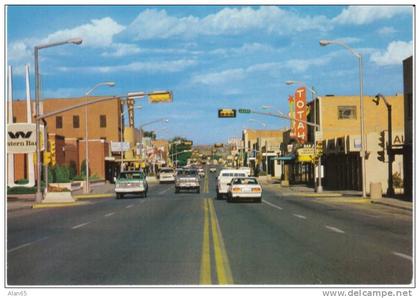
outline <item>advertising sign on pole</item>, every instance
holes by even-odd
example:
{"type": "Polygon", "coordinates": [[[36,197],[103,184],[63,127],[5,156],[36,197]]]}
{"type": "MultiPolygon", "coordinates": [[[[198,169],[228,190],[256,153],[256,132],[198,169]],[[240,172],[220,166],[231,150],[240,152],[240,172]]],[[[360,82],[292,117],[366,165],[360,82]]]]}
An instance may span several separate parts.
{"type": "Polygon", "coordinates": [[[124,152],[128,151],[130,147],[128,142],[111,142],[111,152],[124,152]]]}
{"type": "MultiPolygon", "coordinates": [[[[289,116],[290,118],[294,118],[295,111],[295,107],[294,100],[293,96],[289,96],[288,102],[289,104],[289,111],[290,109],[289,116]]],[[[295,122],[294,120],[290,120],[290,127],[291,131],[290,133],[290,137],[294,138],[296,134],[295,129],[295,122]]]]}
{"type": "Polygon", "coordinates": [[[307,126],[306,122],[307,118],[306,97],[306,88],[304,87],[299,87],[301,88],[296,89],[295,96],[295,113],[294,117],[295,119],[295,125],[296,139],[301,143],[305,143],[307,140],[307,126]]]}
{"type": "Polygon", "coordinates": [[[12,124],[7,124],[7,153],[31,153],[36,151],[36,124],[20,123],[16,123],[12,124]]]}

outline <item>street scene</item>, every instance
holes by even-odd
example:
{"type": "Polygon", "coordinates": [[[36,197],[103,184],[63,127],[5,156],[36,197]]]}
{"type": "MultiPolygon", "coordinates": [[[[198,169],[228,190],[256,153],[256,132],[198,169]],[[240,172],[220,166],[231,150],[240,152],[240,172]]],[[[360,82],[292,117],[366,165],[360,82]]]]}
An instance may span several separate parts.
{"type": "Polygon", "coordinates": [[[415,7],[410,5],[342,6],[254,6],[106,6],[38,6],[6,5],[7,28],[4,126],[8,137],[5,146],[5,286],[11,288],[54,287],[244,287],[370,287],[411,288],[415,286],[414,153],[413,67],[415,7]]]}

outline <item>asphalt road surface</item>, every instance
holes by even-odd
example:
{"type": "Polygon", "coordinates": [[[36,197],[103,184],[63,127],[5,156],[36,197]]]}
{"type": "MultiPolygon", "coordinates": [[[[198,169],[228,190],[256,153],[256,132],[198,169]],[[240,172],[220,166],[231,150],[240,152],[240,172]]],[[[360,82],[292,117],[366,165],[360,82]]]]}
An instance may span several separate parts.
{"type": "Polygon", "coordinates": [[[411,213],[388,207],[381,207],[368,204],[359,208],[343,205],[321,204],[298,198],[284,196],[279,192],[265,186],[262,203],[228,203],[224,200],[215,200],[215,174],[208,173],[201,186],[201,194],[187,193],[174,194],[174,184],[150,185],[148,198],[131,197],[121,200],[109,199],[92,199],[88,205],[64,208],[17,211],[7,217],[7,285],[18,285],[210,285],[225,284],[242,285],[391,285],[411,283],[413,267],[412,252],[412,222],[411,213]]]}

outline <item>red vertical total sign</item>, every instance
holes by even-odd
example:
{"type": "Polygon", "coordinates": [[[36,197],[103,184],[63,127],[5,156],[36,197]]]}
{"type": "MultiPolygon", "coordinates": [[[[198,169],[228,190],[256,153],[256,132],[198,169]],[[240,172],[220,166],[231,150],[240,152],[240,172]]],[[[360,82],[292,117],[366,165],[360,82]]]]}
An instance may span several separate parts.
{"type": "Polygon", "coordinates": [[[295,113],[294,117],[296,121],[295,122],[295,131],[296,135],[295,136],[299,143],[305,143],[307,140],[307,126],[306,122],[307,118],[306,119],[307,114],[306,101],[306,90],[305,86],[300,88],[296,89],[295,96],[295,113]]]}

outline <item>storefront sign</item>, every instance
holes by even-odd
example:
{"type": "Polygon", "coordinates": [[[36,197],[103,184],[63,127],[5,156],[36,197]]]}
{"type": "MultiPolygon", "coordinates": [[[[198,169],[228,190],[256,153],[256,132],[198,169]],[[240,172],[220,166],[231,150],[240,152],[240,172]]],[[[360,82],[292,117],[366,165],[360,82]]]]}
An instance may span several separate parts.
{"type": "Polygon", "coordinates": [[[111,151],[114,152],[125,152],[129,150],[129,143],[127,142],[111,142],[111,151]]]}
{"type": "MultiPolygon", "coordinates": [[[[293,96],[289,96],[288,102],[289,104],[289,110],[290,108],[289,117],[292,118],[296,118],[294,117],[295,113],[295,107],[294,100],[293,96]]],[[[295,122],[294,120],[290,120],[290,136],[291,138],[295,138],[296,134],[295,127],[295,122]]]]}
{"type": "Polygon", "coordinates": [[[307,118],[306,95],[306,89],[305,87],[301,87],[296,90],[295,95],[295,111],[294,115],[295,121],[295,136],[299,143],[305,143],[307,140],[307,126],[306,122],[307,118]]]}
{"type": "Polygon", "coordinates": [[[20,123],[16,123],[12,124],[7,124],[7,153],[31,153],[36,151],[36,124],[20,123]]]}

